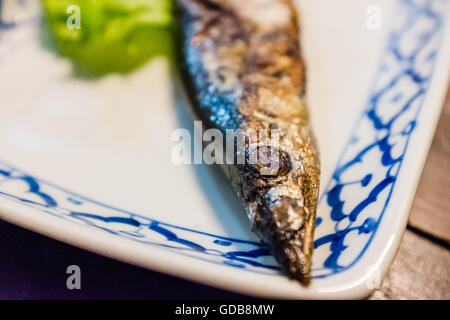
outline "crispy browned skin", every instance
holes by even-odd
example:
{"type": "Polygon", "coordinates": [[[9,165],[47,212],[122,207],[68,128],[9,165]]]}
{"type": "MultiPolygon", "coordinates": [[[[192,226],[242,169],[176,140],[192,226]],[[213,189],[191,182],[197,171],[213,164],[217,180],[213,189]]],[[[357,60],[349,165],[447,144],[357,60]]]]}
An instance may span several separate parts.
{"type": "Polygon", "coordinates": [[[304,100],[305,88],[305,71],[299,44],[299,30],[295,10],[289,0],[179,0],[183,49],[182,66],[188,90],[198,113],[210,126],[221,129],[240,129],[244,131],[266,129],[278,129],[280,134],[280,142],[275,149],[269,140],[259,140],[260,144],[268,146],[269,150],[279,153],[279,171],[266,173],[263,166],[258,164],[234,165],[224,165],[223,168],[253,224],[253,229],[269,246],[284,272],[305,284],[309,282],[320,172],[320,162],[315,140],[310,127],[307,105],[304,100]]]}

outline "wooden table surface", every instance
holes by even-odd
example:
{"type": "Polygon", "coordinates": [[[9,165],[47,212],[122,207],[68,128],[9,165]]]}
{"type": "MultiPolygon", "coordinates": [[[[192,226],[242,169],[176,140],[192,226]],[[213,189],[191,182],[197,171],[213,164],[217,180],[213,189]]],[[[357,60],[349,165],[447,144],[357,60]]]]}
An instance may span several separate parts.
{"type": "Polygon", "coordinates": [[[406,230],[398,253],[380,289],[376,291],[369,299],[379,300],[386,299],[450,299],[450,89],[449,87],[445,104],[417,191],[406,230]]]}

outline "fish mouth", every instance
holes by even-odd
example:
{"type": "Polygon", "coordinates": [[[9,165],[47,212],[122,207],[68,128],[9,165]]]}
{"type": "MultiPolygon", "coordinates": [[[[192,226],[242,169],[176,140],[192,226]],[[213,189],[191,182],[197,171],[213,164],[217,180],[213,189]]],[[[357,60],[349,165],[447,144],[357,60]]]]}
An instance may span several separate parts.
{"type": "Polygon", "coordinates": [[[266,195],[257,200],[257,204],[253,219],[253,231],[258,234],[263,241],[267,243],[273,255],[279,264],[282,272],[297,281],[306,286],[310,283],[311,258],[313,247],[313,236],[315,220],[315,210],[313,211],[307,207],[302,199],[287,197],[282,197],[273,201],[266,195]]]}

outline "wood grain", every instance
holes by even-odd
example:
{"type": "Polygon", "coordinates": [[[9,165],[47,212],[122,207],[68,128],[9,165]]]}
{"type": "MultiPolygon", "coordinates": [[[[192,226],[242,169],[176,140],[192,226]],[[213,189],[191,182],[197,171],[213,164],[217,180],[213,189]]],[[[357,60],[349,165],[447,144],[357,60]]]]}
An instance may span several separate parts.
{"type": "Polygon", "coordinates": [[[388,273],[383,283],[382,288],[376,291],[370,298],[371,300],[414,299],[450,299],[450,251],[446,248],[435,243],[407,229],[404,235],[398,254],[388,273]]]}
{"type": "Polygon", "coordinates": [[[450,91],[449,89],[443,110],[422,176],[421,180],[418,187],[408,223],[413,227],[440,239],[450,243],[450,91]]]}

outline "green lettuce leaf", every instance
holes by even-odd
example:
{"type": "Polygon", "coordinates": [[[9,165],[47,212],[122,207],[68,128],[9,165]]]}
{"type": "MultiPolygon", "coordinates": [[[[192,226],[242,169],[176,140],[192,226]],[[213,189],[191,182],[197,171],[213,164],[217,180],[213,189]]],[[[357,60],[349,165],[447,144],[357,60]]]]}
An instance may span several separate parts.
{"type": "Polygon", "coordinates": [[[155,56],[172,56],[172,24],[173,20],[171,0],[41,0],[49,27],[58,48],[62,54],[71,58],[81,67],[98,72],[127,72],[134,69],[155,56]]]}

